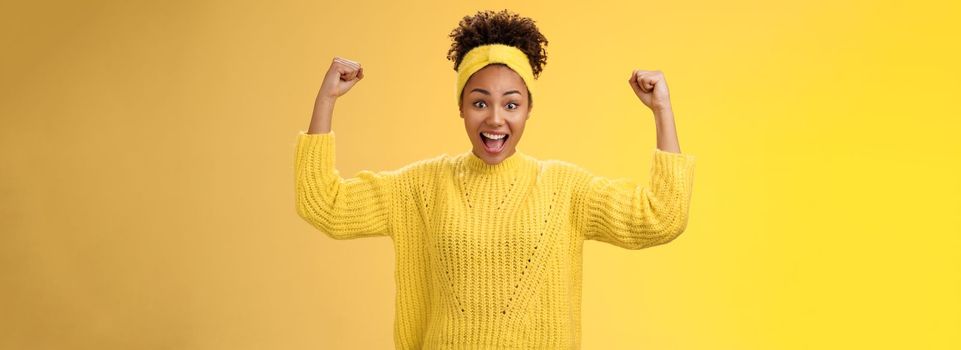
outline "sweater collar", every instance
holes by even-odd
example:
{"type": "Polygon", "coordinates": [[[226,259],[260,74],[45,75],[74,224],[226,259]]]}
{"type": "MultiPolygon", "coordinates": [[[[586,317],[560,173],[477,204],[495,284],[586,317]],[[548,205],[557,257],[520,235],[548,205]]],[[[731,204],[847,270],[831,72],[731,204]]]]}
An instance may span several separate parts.
{"type": "Polygon", "coordinates": [[[515,148],[515,153],[506,158],[499,163],[494,165],[488,164],[471,151],[467,151],[462,157],[464,166],[470,171],[483,174],[506,174],[513,173],[533,163],[532,158],[528,155],[515,148]]]}

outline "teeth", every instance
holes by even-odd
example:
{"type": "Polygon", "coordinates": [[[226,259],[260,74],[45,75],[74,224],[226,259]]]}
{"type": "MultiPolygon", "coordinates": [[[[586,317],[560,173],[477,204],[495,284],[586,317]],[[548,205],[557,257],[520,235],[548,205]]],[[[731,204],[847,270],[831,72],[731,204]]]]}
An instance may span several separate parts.
{"type": "Polygon", "coordinates": [[[495,134],[491,134],[486,132],[482,132],[483,135],[488,138],[496,140],[506,137],[506,134],[499,134],[501,135],[495,134]]]}

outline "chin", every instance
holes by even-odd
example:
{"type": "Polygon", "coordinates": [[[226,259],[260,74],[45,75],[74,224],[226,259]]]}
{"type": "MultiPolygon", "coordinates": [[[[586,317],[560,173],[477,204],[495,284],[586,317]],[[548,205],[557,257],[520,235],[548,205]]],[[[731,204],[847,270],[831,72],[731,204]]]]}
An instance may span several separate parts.
{"type": "Polygon", "coordinates": [[[505,146],[502,150],[495,154],[490,154],[483,145],[477,149],[476,153],[482,155],[479,157],[489,164],[493,165],[499,163],[505,159],[513,154],[513,147],[509,147],[505,146]]]}

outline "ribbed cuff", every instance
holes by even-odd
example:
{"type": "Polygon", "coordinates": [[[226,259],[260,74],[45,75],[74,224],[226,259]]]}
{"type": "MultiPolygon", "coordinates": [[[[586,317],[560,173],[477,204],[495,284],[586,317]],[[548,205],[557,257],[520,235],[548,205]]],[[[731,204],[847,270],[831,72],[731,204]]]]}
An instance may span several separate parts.
{"type": "Polygon", "coordinates": [[[679,181],[689,192],[694,175],[694,165],[697,159],[694,155],[690,154],[670,152],[664,151],[659,148],[654,148],[654,154],[653,163],[651,167],[651,181],[665,181],[677,183],[679,181]]]}
{"type": "Polygon", "coordinates": [[[312,166],[318,166],[322,169],[328,170],[334,168],[335,160],[335,137],[334,130],[326,133],[309,134],[303,131],[298,134],[297,153],[297,158],[298,164],[309,164],[312,166]]]}
{"type": "Polygon", "coordinates": [[[652,172],[666,174],[672,178],[683,177],[689,177],[693,175],[696,161],[696,156],[691,154],[670,152],[655,148],[653,152],[653,163],[652,172]]]}

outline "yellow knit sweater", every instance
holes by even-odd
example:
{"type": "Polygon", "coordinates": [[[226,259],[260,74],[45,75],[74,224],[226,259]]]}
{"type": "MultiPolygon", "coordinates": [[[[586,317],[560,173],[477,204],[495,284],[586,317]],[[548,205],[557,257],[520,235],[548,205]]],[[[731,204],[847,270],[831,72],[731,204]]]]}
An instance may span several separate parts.
{"type": "Polygon", "coordinates": [[[580,348],[581,263],[583,239],[607,242],[628,249],[640,249],[670,242],[686,229],[693,179],[695,156],[654,149],[650,178],[646,186],[624,179],[611,179],[594,175],[572,163],[556,160],[538,160],[518,150],[499,164],[489,165],[469,151],[456,155],[446,154],[414,162],[396,170],[358,172],[354,177],[342,178],[335,166],[335,133],[312,134],[298,133],[295,166],[296,209],[301,218],[336,240],[385,235],[392,238],[396,254],[396,289],[394,338],[397,349],[561,349],[580,348]]]}

